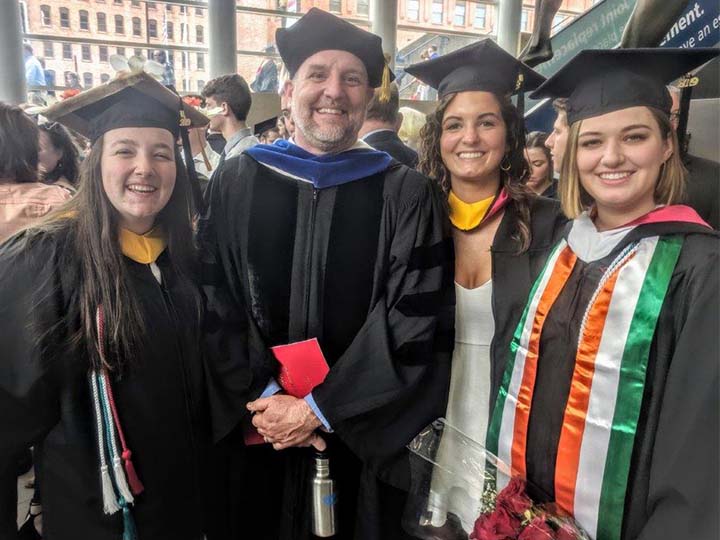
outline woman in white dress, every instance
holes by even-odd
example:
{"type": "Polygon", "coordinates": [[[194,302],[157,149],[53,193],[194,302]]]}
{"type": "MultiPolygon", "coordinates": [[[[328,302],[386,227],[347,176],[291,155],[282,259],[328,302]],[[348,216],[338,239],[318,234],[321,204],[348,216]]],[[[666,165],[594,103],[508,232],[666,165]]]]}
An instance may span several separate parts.
{"type": "MultiPolygon", "coordinates": [[[[532,284],[564,224],[556,202],[536,197],[525,184],[530,172],[524,156],[525,141],[522,115],[509,99],[513,94],[534,89],[543,81],[542,77],[487,39],[449,54],[408,68],[407,72],[438,90],[440,102],[436,111],[428,115],[427,122],[421,133],[420,170],[438,182],[448,196],[455,248],[456,316],[451,386],[446,415],[447,422],[473,440],[484,443],[490,411],[507,359],[510,342],[532,284]]],[[[432,527],[427,527],[428,537],[449,538],[466,538],[479,512],[482,484],[464,485],[436,470],[433,477],[430,510],[432,527]]],[[[445,441],[438,452],[438,460],[457,465],[468,459],[461,446],[445,441]]]]}

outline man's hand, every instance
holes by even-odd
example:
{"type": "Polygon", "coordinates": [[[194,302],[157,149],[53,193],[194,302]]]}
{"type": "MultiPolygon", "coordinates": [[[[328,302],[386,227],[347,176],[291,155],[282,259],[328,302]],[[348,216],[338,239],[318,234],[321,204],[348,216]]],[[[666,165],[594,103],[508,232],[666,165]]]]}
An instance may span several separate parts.
{"type": "Polygon", "coordinates": [[[270,397],[256,400],[247,405],[248,410],[255,413],[251,421],[260,434],[278,450],[296,446],[307,446],[311,444],[317,447],[318,436],[312,433],[322,424],[305,400],[286,395],[275,395],[270,397]]]}

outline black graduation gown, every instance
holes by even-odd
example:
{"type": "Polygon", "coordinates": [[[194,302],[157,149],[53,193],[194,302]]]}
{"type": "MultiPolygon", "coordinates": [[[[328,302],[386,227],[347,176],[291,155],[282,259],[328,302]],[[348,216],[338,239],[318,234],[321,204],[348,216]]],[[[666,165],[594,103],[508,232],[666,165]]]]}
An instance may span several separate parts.
{"type": "MultiPolygon", "coordinates": [[[[120,540],[122,533],[122,512],[107,517],[103,512],[95,422],[88,380],[89,362],[83,347],[73,348],[67,345],[68,335],[80,324],[77,300],[79,269],[66,231],[30,236],[26,233],[6,242],[0,249],[0,348],[3,352],[0,367],[0,484],[0,539],[16,537],[15,461],[10,459],[20,450],[34,445],[42,490],[43,526],[47,540],[120,540]]],[[[197,292],[194,296],[170,271],[167,252],[156,261],[163,275],[163,287],[155,280],[149,267],[125,258],[127,273],[148,329],[146,345],[139,350],[121,378],[112,382],[116,403],[133,462],[146,491],[137,497],[133,511],[139,539],[195,540],[203,538],[199,482],[202,450],[206,430],[203,368],[201,364],[197,292]]]]}
{"type": "Polygon", "coordinates": [[[712,227],[717,230],[720,228],[720,163],[687,154],[683,162],[688,171],[687,194],[687,204],[696,210],[701,217],[712,227]]]}
{"type": "Polygon", "coordinates": [[[718,385],[719,316],[720,296],[718,271],[720,244],[717,235],[706,228],[691,224],[664,223],[640,225],[625,237],[607,257],[591,263],[578,261],[559,297],[549,312],[541,337],[536,379],[527,437],[527,472],[529,481],[537,487],[530,494],[539,501],[554,499],[554,482],[557,448],[574,367],[578,335],[585,308],[607,266],[629,242],[645,237],[668,234],[685,235],[684,243],[663,304],[650,350],[645,387],[631,461],[621,538],[648,540],[690,538],[697,540],[718,539],[718,455],[719,450],[718,385]]]}
{"type": "MultiPolygon", "coordinates": [[[[238,439],[236,425],[246,415],[245,402],[258,396],[279,367],[267,347],[317,337],[331,370],[325,381],[312,394],[334,431],[329,440],[332,472],[339,486],[339,538],[399,538],[402,495],[387,484],[377,485],[375,474],[396,487],[408,487],[406,444],[428,423],[442,414],[448,388],[453,304],[452,243],[442,195],[425,177],[395,162],[382,173],[322,190],[264,167],[247,154],[226,162],[210,185],[209,213],[201,223],[200,238],[221,268],[215,287],[210,287],[208,336],[217,371],[210,382],[215,436],[238,439]],[[389,492],[395,503],[385,500],[389,492]]],[[[226,465],[236,473],[227,497],[237,502],[226,510],[236,520],[226,538],[276,538],[302,540],[309,537],[310,521],[307,478],[312,454],[307,448],[275,452],[265,445],[246,449],[244,457],[226,465]]]]}
{"type": "Polygon", "coordinates": [[[364,141],[375,149],[385,152],[401,163],[411,168],[415,168],[418,163],[418,154],[411,148],[403,143],[396,132],[388,129],[389,130],[382,130],[367,136],[364,141]]]}

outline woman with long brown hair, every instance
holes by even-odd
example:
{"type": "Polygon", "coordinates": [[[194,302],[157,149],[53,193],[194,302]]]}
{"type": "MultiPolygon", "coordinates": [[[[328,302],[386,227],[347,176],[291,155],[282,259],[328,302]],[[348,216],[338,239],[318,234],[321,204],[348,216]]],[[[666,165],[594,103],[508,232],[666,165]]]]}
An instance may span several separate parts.
{"type": "MultiPolygon", "coordinates": [[[[511,338],[533,280],[540,270],[564,223],[556,203],[538,197],[524,184],[530,172],[524,156],[525,140],[522,116],[510,100],[512,94],[536,88],[544,79],[488,39],[407,69],[410,73],[439,91],[440,102],[436,111],[430,114],[421,133],[419,170],[437,181],[448,196],[455,248],[456,316],[451,385],[446,417],[448,422],[479,443],[484,441],[491,404],[496,395],[498,374],[505,370],[511,338]]],[[[467,532],[471,530],[475,518],[455,503],[453,492],[456,486],[447,485],[440,473],[434,477],[432,519],[435,526],[443,526],[448,518],[467,532]]],[[[462,448],[443,449],[444,460],[462,460],[462,448]]],[[[462,494],[478,502],[481,492],[462,494]]]]}
{"type": "Polygon", "coordinates": [[[180,125],[203,124],[203,116],[181,107],[179,98],[142,72],[121,77],[47,109],[43,115],[82,133],[94,142],[82,167],[80,188],[74,198],[40,224],[21,233],[0,247],[0,309],[3,331],[0,338],[3,360],[0,364],[0,477],[3,514],[0,518],[0,537],[15,535],[15,508],[7,491],[7,461],[20,449],[34,444],[42,493],[44,533],[55,540],[139,538],[196,540],[202,538],[201,462],[205,425],[203,378],[200,349],[201,301],[195,278],[189,182],[175,147],[180,125]]]}

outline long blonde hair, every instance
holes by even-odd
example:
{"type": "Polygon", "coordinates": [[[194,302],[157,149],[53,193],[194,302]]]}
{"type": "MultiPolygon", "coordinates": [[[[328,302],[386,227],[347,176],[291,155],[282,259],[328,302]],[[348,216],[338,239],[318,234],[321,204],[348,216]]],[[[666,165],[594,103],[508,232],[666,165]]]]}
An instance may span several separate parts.
{"type": "MultiPolygon", "coordinates": [[[[687,173],[680,156],[678,139],[667,114],[654,108],[648,108],[658,124],[662,138],[670,141],[673,151],[671,155],[661,166],[660,174],[654,192],[654,197],[656,204],[670,205],[680,202],[684,199],[687,173]]],[[[568,143],[561,169],[560,179],[558,185],[558,193],[563,211],[568,218],[575,219],[594,202],[591,196],[582,186],[576,159],[578,147],[580,129],[582,125],[582,119],[571,125],[568,138],[568,143]]]]}

